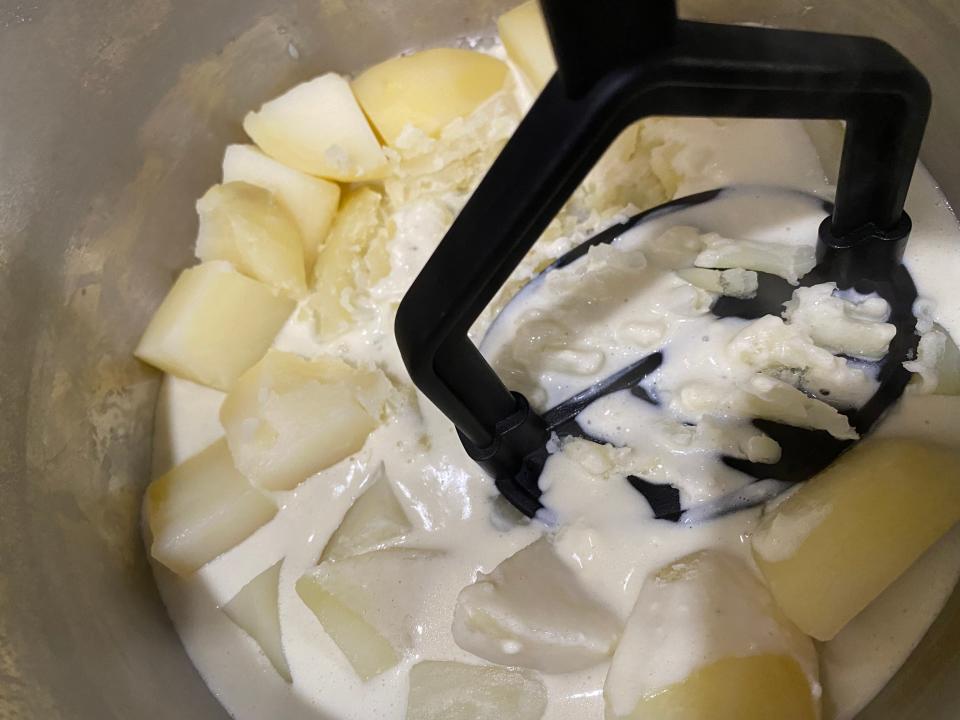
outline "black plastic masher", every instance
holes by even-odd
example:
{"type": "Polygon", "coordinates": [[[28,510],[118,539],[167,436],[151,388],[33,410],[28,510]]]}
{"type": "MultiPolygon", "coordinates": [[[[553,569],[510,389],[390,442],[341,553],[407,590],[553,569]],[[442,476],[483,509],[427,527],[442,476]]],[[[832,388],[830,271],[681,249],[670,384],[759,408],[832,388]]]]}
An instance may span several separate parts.
{"type": "MultiPolygon", "coordinates": [[[[841,287],[876,292],[890,303],[897,333],[879,373],[880,389],[850,420],[862,434],[902,393],[910,375],[901,366],[917,343],[912,307],[917,291],[900,260],[912,225],[903,207],[929,111],[930,93],[926,80],[906,58],[879,39],[678,20],[674,0],[596,0],[590,3],[541,0],[559,67],[402,300],[394,327],[401,354],[414,383],[455,424],[468,454],[494,477],[498,489],[517,508],[531,517],[541,508],[538,481],[552,431],[571,432],[575,408],[605,388],[588,388],[587,397],[539,416],[521,394],[509,391],[467,335],[470,327],[608,146],[632,122],[652,115],[671,116],[832,119],[845,120],[846,128],[833,213],[822,222],[817,241],[817,266],[802,283],[834,281],[841,287]]],[[[756,420],[756,424],[782,446],[782,459],[773,466],[728,459],[728,463],[758,478],[802,481],[830,463],[847,445],[825,433],[756,420]]],[[[743,304],[718,303],[715,313],[754,317],[778,310],[795,288],[765,276],[756,298],[743,304]]],[[[633,386],[660,361],[652,356],[621,372],[633,386]]],[[[659,517],[680,516],[674,499],[667,498],[659,517]]]]}

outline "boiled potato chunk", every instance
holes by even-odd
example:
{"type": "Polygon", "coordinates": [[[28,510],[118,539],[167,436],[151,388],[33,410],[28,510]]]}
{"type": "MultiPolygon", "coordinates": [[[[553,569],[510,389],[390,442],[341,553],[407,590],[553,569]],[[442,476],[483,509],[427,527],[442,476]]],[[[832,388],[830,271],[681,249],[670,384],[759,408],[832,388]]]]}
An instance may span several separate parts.
{"type": "Polygon", "coordinates": [[[683,681],[641,699],[634,711],[626,715],[606,714],[608,720],[723,720],[817,720],[819,714],[806,677],[794,659],[777,655],[757,655],[724,659],[694,671],[683,681]]]}
{"type": "Polygon", "coordinates": [[[225,441],[221,439],[151,483],[146,492],[145,510],[152,540],[151,553],[156,560],[179,575],[190,574],[211,560],[238,544],[271,519],[277,512],[276,504],[256,488],[235,468],[225,441]]]}
{"type": "Polygon", "coordinates": [[[700,237],[706,248],[700,252],[695,260],[696,267],[719,269],[739,268],[777,275],[795,284],[816,265],[815,251],[812,246],[783,244],[743,239],[729,239],[714,233],[707,233],[700,237]]]}
{"type": "Polygon", "coordinates": [[[276,670],[287,682],[291,682],[291,675],[282,647],[278,600],[281,561],[261,573],[240,590],[223,608],[226,615],[236,624],[255,640],[276,670]]]}
{"type": "Polygon", "coordinates": [[[242,181],[213,186],[197,203],[200,226],[196,246],[196,255],[201,261],[220,260],[228,261],[239,271],[255,279],[283,290],[295,297],[304,295],[306,291],[304,252],[299,228],[290,214],[271,192],[242,181]]]}
{"type": "Polygon", "coordinates": [[[871,297],[858,302],[836,295],[837,283],[822,283],[811,287],[799,287],[794,293],[792,299],[784,304],[784,316],[790,324],[807,332],[818,345],[835,353],[876,360],[887,354],[890,343],[896,333],[896,326],[885,321],[890,313],[889,303],[879,297],[871,297]]]}
{"type": "Polygon", "coordinates": [[[904,363],[905,368],[918,376],[913,382],[919,386],[921,392],[939,395],[960,396],[960,350],[946,329],[938,325],[933,325],[930,329],[923,333],[918,344],[916,359],[904,363]]]}
{"type": "Polygon", "coordinates": [[[453,629],[454,639],[461,648],[487,660],[505,665],[525,667],[552,673],[563,673],[587,668],[603,661],[612,654],[619,635],[620,624],[611,611],[590,595],[573,571],[558,557],[548,539],[542,538],[503,561],[489,575],[481,575],[476,582],[462,590],[457,600],[453,629]]]}
{"type": "Polygon", "coordinates": [[[781,613],[767,590],[744,560],[721,551],[705,550],[683,557],[646,578],[613,658],[604,686],[607,720],[816,720],[819,716],[819,691],[816,653],[812,641],[797,630],[781,613]]]}
{"type": "Polygon", "coordinates": [[[698,422],[708,416],[736,415],[742,417],[763,418],[801,427],[825,430],[839,439],[857,439],[859,436],[847,417],[823,401],[810,397],[792,385],[762,373],[758,373],[733,386],[699,381],[685,384],[671,403],[686,418],[698,422]]]}
{"type": "Polygon", "coordinates": [[[435,48],[388,60],[366,70],[353,83],[353,90],[359,103],[387,144],[394,144],[406,126],[411,125],[429,135],[435,135],[454,119],[468,115],[480,104],[504,86],[508,68],[502,61],[485,54],[469,50],[449,48],[435,48]]]}
{"type": "MultiPolygon", "coordinates": [[[[731,339],[727,347],[727,354],[760,373],[772,375],[819,399],[829,396],[834,407],[855,407],[865,404],[876,391],[877,382],[873,374],[816,344],[805,329],[785,322],[775,315],[767,315],[748,323],[731,339]]],[[[848,424],[845,417],[834,417],[833,422],[842,425],[848,424]]],[[[816,412],[829,413],[827,409],[821,408],[816,412]]]]}
{"type": "Polygon", "coordinates": [[[456,662],[422,661],[411,668],[406,720],[541,720],[546,709],[547,695],[545,686],[532,672],[491,666],[478,666],[456,662]]]}
{"type": "Polygon", "coordinates": [[[389,269],[389,261],[384,256],[388,232],[387,223],[382,207],[382,195],[369,188],[360,188],[345,194],[340,210],[335,219],[314,269],[314,291],[307,304],[314,314],[317,333],[326,340],[348,330],[352,321],[352,308],[350,297],[362,279],[369,285],[384,276],[389,269]]]}
{"type": "Polygon", "coordinates": [[[289,490],[312,475],[357,452],[379,422],[384,403],[390,390],[389,382],[380,370],[357,369],[334,357],[323,357],[307,360],[295,354],[271,350],[262,360],[239,379],[221,407],[220,416],[236,466],[251,482],[266,490],[289,490]]]}
{"type": "Polygon", "coordinates": [[[223,183],[244,182],[261,187],[273,193],[291,214],[299,227],[307,271],[311,271],[320,247],[325,239],[338,208],[340,197],[340,188],[338,184],[312,176],[274,160],[252,145],[235,144],[228,146],[223,159],[223,183]]]}
{"type": "Polygon", "coordinates": [[[703,268],[680,268],[676,272],[679,277],[691,284],[707,291],[738,298],[750,298],[755,296],[758,288],[758,278],[756,272],[737,268],[725,270],[714,270],[703,268]]]}
{"type": "Polygon", "coordinates": [[[262,357],[294,309],[296,303],[263,284],[238,273],[225,261],[202,263],[182,273],[152,318],[135,352],[138,358],[171,374],[222,390],[229,390],[238,377],[262,357]]]}
{"type": "Polygon", "coordinates": [[[766,514],[752,541],[754,557],[781,609],[801,630],[820,640],[830,640],[919,557],[929,547],[960,520],[960,452],[921,440],[877,438],[860,443],[766,514]]]}
{"type": "Polygon", "coordinates": [[[528,0],[500,17],[497,23],[500,38],[510,58],[519,68],[535,91],[539,93],[556,70],[556,64],[548,31],[537,0],[528,0]]]}
{"type": "Polygon", "coordinates": [[[284,164],[312,175],[345,182],[380,178],[385,170],[386,158],[376,137],[354,96],[349,84],[344,78],[334,73],[328,73],[315,79],[296,86],[283,95],[264,104],[259,111],[248,113],[243,124],[245,131],[265,153],[284,164]]]}
{"type": "Polygon", "coordinates": [[[417,617],[427,601],[441,555],[437,552],[404,548],[390,548],[330,562],[324,562],[297,582],[296,589],[299,596],[315,615],[361,678],[366,681],[396,665],[411,645],[413,618],[417,617]]]}
{"type": "Polygon", "coordinates": [[[411,530],[412,526],[396,496],[381,464],[371,478],[370,485],[348,510],[340,525],[328,542],[321,557],[321,561],[334,560],[375,550],[401,538],[411,530]]]}

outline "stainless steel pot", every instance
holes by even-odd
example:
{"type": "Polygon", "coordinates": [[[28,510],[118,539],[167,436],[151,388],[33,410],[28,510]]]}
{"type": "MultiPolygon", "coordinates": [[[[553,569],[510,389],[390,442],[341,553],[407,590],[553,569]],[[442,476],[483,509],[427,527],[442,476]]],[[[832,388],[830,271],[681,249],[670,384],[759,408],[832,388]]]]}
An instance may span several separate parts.
{"type": "MultiPolygon", "coordinates": [[[[222,148],[242,137],[239,122],[245,111],[295,82],[324,70],[352,71],[404,49],[483,31],[513,0],[274,0],[268,3],[237,0],[0,0],[0,404],[0,720],[225,718],[182,650],[154,589],[137,531],[140,495],[149,476],[153,406],[159,377],[129,355],[142,328],[178,270],[191,262],[195,198],[218,177],[222,148]]],[[[960,2],[953,0],[689,0],[680,7],[686,17],[876,34],[896,44],[924,70],[933,83],[935,104],[923,158],[950,198],[960,203],[960,92],[956,81],[960,58],[960,2]]],[[[960,717],[960,596],[957,592],[914,656],[861,717],[870,720],[921,718],[934,720],[960,717]]]]}

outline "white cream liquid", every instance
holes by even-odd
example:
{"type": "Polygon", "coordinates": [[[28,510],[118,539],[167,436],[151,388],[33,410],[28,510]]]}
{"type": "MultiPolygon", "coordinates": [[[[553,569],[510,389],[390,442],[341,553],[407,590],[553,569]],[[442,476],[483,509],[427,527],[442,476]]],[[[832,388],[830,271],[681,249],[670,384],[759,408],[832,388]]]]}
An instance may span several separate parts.
{"type": "MultiPolygon", "coordinates": [[[[360,454],[312,477],[290,493],[277,493],[281,510],[267,526],[187,579],[156,566],[157,583],[187,651],[214,694],[237,720],[403,719],[410,665],[422,659],[480,662],[454,644],[450,629],[456,596],[480,572],[486,572],[544,532],[542,525],[518,522],[498,505],[492,483],[466,456],[449,422],[421,397],[418,412],[411,407],[374,432],[360,454]],[[314,564],[371,470],[382,461],[399,499],[419,529],[406,541],[408,546],[442,548],[448,553],[441,583],[427,589],[426,612],[413,620],[418,630],[413,651],[400,665],[363,684],[338,649],[294,591],[294,582],[314,564]],[[255,643],[218,609],[253,578],[282,558],[279,598],[283,644],[294,682],[289,686],[276,673],[255,643]]],[[[751,562],[748,536],[760,511],[748,511],[690,527],[652,519],[647,502],[625,482],[601,478],[588,461],[566,452],[553,456],[544,476],[545,500],[565,522],[555,538],[559,553],[624,621],[648,573],[689,552],[708,547],[723,548],[751,562]]],[[[821,682],[825,689],[825,717],[851,718],[883,686],[916,645],[950,593],[960,572],[960,537],[955,530],[833,641],[821,647],[821,682]]],[[[680,150],[671,156],[677,196],[734,183],[771,183],[828,195],[830,191],[818,154],[800,122],[679,120],[653,122],[648,132],[680,150]]],[[[370,293],[368,306],[354,331],[324,346],[315,339],[308,324],[293,318],[275,346],[309,356],[324,352],[380,365],[394,378],[409,384],[391,333],[396,304],[464,199],[429,198],[396,208],[392,274],[370,293]]],[[[907,205],[915,224],[906,259],[922,296],[933,301],[939,323],[960,338],[960,308],[951,289],[960,266],[960,236],[954,217],[925,170],[918,169],[907,205]]],[[[156,475],[191,456],[223,434],[217,416],[222,394],[168,376],[157,410],[156,475]]],[[[600,720],[603,716],[602,689],[607,663],[577,673],[542,676],[550,695],[545,720],[600,720]]],[[[660,476],[680,485],[686,501],[707,499],[747,481],[733,473],[713,473],[717,464],[702,453],[659,455],[660,476]]],[[[587,413],[593,429],[609,438],[655,451],[659,444],[632,440],[660,421],[655,408],[613,398],[587,413]]],[[[949,414],[960,411],[960,398],[912,396],[888,419],[881,431],[932,436],[949,414]]],[[[751,234],[765,211],[760,204],[753,214],[726,219],[728,236],[751,234]]],[[[573,233],[540,247],[540,259],[555,258],[582,238],[573,233]]],[[[630,359],[607,357],[615,366],[630,359]]],[[[948,439],[960,447],[960,434],[948,439]]]]}

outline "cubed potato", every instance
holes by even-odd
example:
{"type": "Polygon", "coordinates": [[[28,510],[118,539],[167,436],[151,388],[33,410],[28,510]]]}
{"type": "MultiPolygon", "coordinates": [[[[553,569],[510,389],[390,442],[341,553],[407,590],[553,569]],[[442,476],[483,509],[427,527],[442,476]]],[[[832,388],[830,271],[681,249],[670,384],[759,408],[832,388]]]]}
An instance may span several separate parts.
{"type": "Polygon", "coordinates": [[[259,111],[248,113],[243,122],[244,130],[265,153],[286,165],[319,177],[346,182],[376,179],[382,177],[386,167],[386,158],[376,137],[354,96],[349,84],[344,78],[334,73],[328,73],[312,80],[298,85],[279,97],[264,104],[259,111]]]}
{"type": "MultiPolygon", "coordinates": [[[[420,131],[409,131],[403,134],[390,154],[391,176],[384,181],[384,190],[394,207],[400,207],[416,200],[429,200],[434,209],[427,211],[433,214],[449,215],[451,210],[447,201],[452,193],[456,195],[469,194],[475,186],[478,178],[486,172],[514,130],[521,117],[520,105],[512,92],[499,92],[461,121],[449,123],[436,139],[420,131]]],[[[450,220],[444,220],[444,230],[449,226],[450,220]]]]}
{"type": "Polygon", "coordinates": [[[369,486],[350,508],[324,549],[320,561],[335,560],[379,549],[402,538],[413,528],[397,498],[385,473],[384,465],[380,465],[371,477],[369,486]]]}
{"type": "Polygon", "coordinates": [[[266,490],[289,490],[311,476],[360,450],[369,434],[379,423],[384,403],[390,390],[389,382],[380,370],[357,369],[334,357],[323,357],[307,360],[295,354],[271,350],[261,361],[241,376],[221,407],[220,416],[236,466],[251,482],[266,490]]]}
{"type": "Polygon", "coordinates": [[[556,71],[556,64],[551,43],[545,22],[537,0],[528,0],[501,16],[497,22],[500,38],[510,58],[519,68],[534,91],[539,93],[556,71]]]}
{"type": "Polygon", "coordinates": [[[171,374],[222,390],[229,390],[238,377],[262,357],[294,309],[295,301],[254,280],[235,272],[227,262],[206,262],[182,273],[152,318],[134,353],[139,359],[171,374]]]}
{"type": "Polygon", "coordinates": [[[651,263],[662,268],[678,271],[692,268],[697,257],[704,249],[703,235],[697,227],[683,225],[674,225],[659,235],[648,238],[643,245],[643,252],[651,263]]]}
{"type": "Polygon", "coordinates": [[[552,673],[570,672],[596,665],[609,657],[615,648],[621,625],[612,612],[589,593],[577,576],[557,555],[547,538],[542,538],[506,559],[489,574],[480,576],[477,581],[462,590],[457,600],[453,628],[454,639],[461,648],[487,660],[505,665],[525,667],[552,673]]]}
{"type": "MultiPolygon", "coordinates": [[[[567,233],[570,229],[560,230],[573,219],[571,215],[564,216],[576,207],[575,214],[583,213],[586,208],[601,217],[612,217],[630,205],[644,209],[667,201],[662,186],[651,169],[648,151],[640,146],[641,120],[626,127],[604,153],[584,179],[574,197],[572,204],[555,219],[544,235],[545,240],[555,233],[567,233]]],[[[655,260],[648,255],[648,259],[655,260]]]]}
{"type": "Polygon", "coordinates": [[[151,554],[159,562],[179,575],[187,575],[236,545],[275,516],[277,509],[275,503],[256,488],[235,468],[225,441],[221,439],[209,447],[151,483],[146,492],[145,511],[151,536],[151,554]]]}
{"type": "Polygon", "coordinates": [[[252,145],[235,144],[227,147],[223,161],[223,183],[240,181],[259,186],[275,194],[298,224],[308,273],[312,270],[318,251],[325,239],[338,208],[341,192],[338,184],[312,176],[274,160],[252,145]]]}
{"type": "Polygon", "coordinates": [[[946,329],[938,325],[932,325],[921,337],[918,346],[916,359],[904,363],[904,368],[917,375],[913,383],[925,394],[960,396],[960,350],[946,329]]]}
{"type": "Polygon", "coordinates": [[[738,557],[716,550],[703,550],[677,560],[646,578],[613,658],[604,686],[607,720],[773,720],[816,720],[820,716],[817,656],[812,642],[783,616],[768,591],[747,564],[738,557]]]}
{"type": "Polygon", "coordinates": [[[850,425],[848,418],[829,405],[819,400],[809,397],[799,390],[788,384],[762,374],[756,374],[742,384],[743,394],[738,397],[742,400],[741,415],[766,419],[806,428],[825,430],[838,439],[854,440],[860,438],[856,429],[850,425]]]}
{"type": "Polygon", "coordinates": [[[369,188],[359,188],[345,194],[340,210],[335,219],[314,269],[314,291],[307,304],[314,315],[317,333],[323,338],[328,339],[346,331],[352,323],[352,307],[349,296],[356,290],[358,282],[365,280],[369,285],[384,274],[382,262],[386,262],[389,270],[389,260],[384,256],[387,237],[389,233],[382,205],[382,195],[369,188]],[[365,265],[364,260],[370,253],[376,268],[365,265]]]}
{"type": "Polygon", "coordinates": [[[196,244],[196,255],[202,261],[227,260],[238,270],[248,276],[284,291],[294,297],[300,297],[306,293],[305,262],[300,231],[292,216],[271,192],[255,185],[241,182],[213,186],[197,203],[199,219],[199,232],[196,244]]]}
{"type": "Polygon", "coordinates": [[[529,671],[490,666],[479,666],[456,662],[422,661],[413,666],[410,672],[410,687],[405,720],[541,720],[547,704],[546,689],[542,681],[529,671]]]}
{"type": "Polygon", "coordinates": [[[287,682],[291,682],[291,675],[284,653],[282,644],[278,602],[279,590],[279,579],[282,560],[257,576],[239,591],[223,608],[224,613],[236,624],[255,640],[275,669],[287,682]]]}
{"type": "Polygon", "coordinates": [[[838,296],[836,283],[823,283],[814,286],[797,288],[790,301],[784,304],[784,316],[792,326],[800,328],[807,332],[818,345],[835,353],[875,360],[883,357],[888,351],[889,345],[896,333],[896,326],[886,322],[890,312],[889,304],[880,297],[872,297],[856,301],[838,296]]]}
{"type": "Polygon", "coordinates": [[[697,267],[720,269],[739,268],[777,275],[794,284],[814,267],[816,263],[814,247],[807,245],[791,245],[743,239],[733,239],[725,238],[715,233],[708,233],[700,236],[706,248],[694,259],[697,267]]]}
{"type": "Polygon", "coordinates": [[[388,60],[370,68],[357,77],[352,86],[358,102],[386,143],[393,145],[408,124],[430,135],[435,135],[454,119],[468,115],[479,105],[504,86],[508,67],[501,61],[489,55],[464,49],[435,48],[388,60]]]}
{"type": "Polygon", "coordinates": [[[766,514],[752,541],[754,557],[781,609],[801,630],[820,640],[830,640],[919,557],[929,547],[960,520],[960,451],[918,440],[877,438],[860,443],[766,514]]]}
{"type": "Polygon", "coordinates": [[[780,655],[755,655],[726,658],[694,671],[683,681],[665,688],[655,694],[643,697],[631,713],[624,715],[618,715],[609,711],[604,716],[608,720],[818,720],[819,714],[806,677],[794,659],[780,655]]]}
{"type": "Polygon", "coordinates": [[[755,296],[758,288],[758,280],[756,272],[737,268],[725,270],[712,270],[704,268],[689,267],[679,269],[675,272],[680,278],[693,285],[707,291],[738,298],[750,298],[755,296]]]}
{"type": "Polygon", "coordinates": [[[412,635],[412,624],[427,601],[442,554],[438,552],[405,548],[390,548],[330,562],[324,562],[297,581],[296,589],[299,596],[315,615],[361,678],[367,680],[395,666],[410,647],[412,635]]]}
{"type": "Polygon", "coordinates": [[[372,287],[389,274],[391,270],[391,257],[389,247],[390,231],[385,221],[373,235],[363,255],[361,277],[365,287],[372,287]]]}
{"type": "Polygon", "coordinates": [[[873,396],[879,386],[874,373],[866,371],[859,364],[850,362],[815,343],[804,327],[786,323],[775,315],[766,315],[748,323],[732,338],[727,347],[727,353],[737,361],[744,363],[756,371],[770,374],[795,386],[816,398],[828,397],[833,407],[860,407],[873,396]]]}
{"type": "Polygon", "coordinates": [[[839,439],[857,440],[859,435],[849,422],[848,418],[826,403],[811,397],[789,384],[773,377],[758,373],[735,385],[694,381],[682,386],[671,402],[672,409],[687,421],[699,422],[707,416],[753,418],[761,418],[799,427],[824,430],[839,439]]]}

